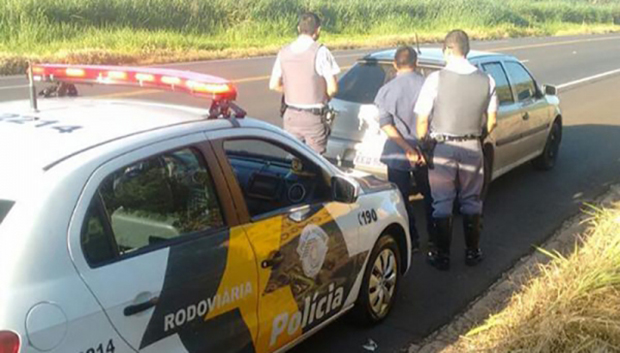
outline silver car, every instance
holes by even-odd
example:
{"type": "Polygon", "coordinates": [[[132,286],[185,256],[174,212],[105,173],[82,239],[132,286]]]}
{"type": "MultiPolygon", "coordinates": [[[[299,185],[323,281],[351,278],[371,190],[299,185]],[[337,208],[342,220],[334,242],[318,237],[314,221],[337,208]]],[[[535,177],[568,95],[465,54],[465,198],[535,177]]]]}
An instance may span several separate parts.
{"type": "MultiPolygon", "coordinates": [[[[501,54],[473,51],[467,56],[471,63],[492,76],[496,83],[499,102],[498,127],[484,140],[485,166],[485,184],[524,163],[530,160],[537,169],[548,170],[554,167],[562,135],[562,118],[556,88],[548,85],[540,86],[526,67],[515,57],[501,54]]],[[[369,54],[361,59],[343,75],[339,82],[339,93],[330,103],[337,112],[328,143],[326,157],[339,166],[356,169],[385,176],[387,167],[379,161],[386,137],[380,129],[377,109],[373,103],[379,88],[395,76],[393,64],[395,50],[388,50],[369,54]]],[[[423,48],[418,56],[418,72],[425,76],[442,68],[445,64],[441,50],[437,48],[423,48]]]]}

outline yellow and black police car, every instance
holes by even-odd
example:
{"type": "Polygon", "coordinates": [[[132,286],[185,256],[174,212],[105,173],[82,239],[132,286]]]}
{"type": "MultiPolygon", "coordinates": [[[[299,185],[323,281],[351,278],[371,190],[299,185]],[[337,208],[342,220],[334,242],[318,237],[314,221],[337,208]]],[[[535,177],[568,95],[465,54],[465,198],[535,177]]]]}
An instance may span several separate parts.
{"type": "Polygon", "coordinates": [[[56,86],[43,90],[43,95],[76,96],[75,83],[139,86],[186,92],[211,100],[210,110],[143,102],[64,97],[27,101],[0,103],[0,336],[0,353],[33,352],[267,352],[286,350],[353,308],[359,318],[373,324],[382,320],[391,311],[400,279],[410,266],[410,242],[405,208],[397,190],[390,184],[366,175],[344,173],[281,129],[250,118],[234,103],[236,89],[225,79],[190,72],[150,68],[40,64],[29,69],[33,93],[35,82],[56,82],[56,86]]]}

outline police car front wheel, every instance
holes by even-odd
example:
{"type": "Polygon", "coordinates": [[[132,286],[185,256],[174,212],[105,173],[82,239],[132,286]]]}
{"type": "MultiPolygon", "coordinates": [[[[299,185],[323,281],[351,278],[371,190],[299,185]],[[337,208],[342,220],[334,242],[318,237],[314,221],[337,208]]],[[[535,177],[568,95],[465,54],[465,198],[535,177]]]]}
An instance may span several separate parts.
{"type": "Polygon", "coordinates": [[[374,324],[379,322],[386,318],[391,310],[395,300],[401,275],[400,267],[401,265],[400,253],[395,239],[390,235],[383,235],[379,240],[372,251],[369,261],[366,267],[358,301],[354,310],[354,314],[359,323],[366,324],[374,324]]]}

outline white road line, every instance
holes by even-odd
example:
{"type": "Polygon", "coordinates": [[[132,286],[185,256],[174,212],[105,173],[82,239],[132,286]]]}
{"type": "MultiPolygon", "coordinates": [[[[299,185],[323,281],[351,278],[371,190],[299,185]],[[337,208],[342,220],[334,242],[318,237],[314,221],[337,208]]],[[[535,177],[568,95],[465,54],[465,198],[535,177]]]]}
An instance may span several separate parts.
{"type": "Polygon", "coordinates": [[[25,79],[25,75],[11,75],[9,76],[0,76],[0,81],[21,80],[25,79]]]}
{"type": "Polygon", "coordinates": [[[612,75],[620,73],[620,69],[615,69],[617,70],[614,70],[595,75],[587,77],[573,81],[567,82],[556,86],[559,90],[583,83],[601,78],[612,75]]]}
{"type": "Polygon", "coordinates": [[[527,63],[531,61],[529,59],[525,59],[520,61],[522,63],[527,63]]]}
{"type": "Polygon", "coordinates": [[[13,89],[26,88],[30,86],[26,85],[19,85],[17,86],[10,86],[0,87],[0,90],[9,90],[13,89]]]}
{"type": "MultiPolygon", "coordinates": [[[[276,56],[274,55],[269,55],[267,56],[249,57],[245,58],[225,59],[204,60],[198,61],[181,62],[173,63],[153,64],[147,66],[162,67],[170,67],[191,65],[198,64],[198,65],[203,64],[217,63],[228,62],[232,62],[254,60],[275,60],[276,56]]],[[[366,53],[363,49],[358,53],[344,54],[332,53],[336,58],[357,57],[361,56],[366,53]]],[[[370,48],[369,52],[373,50],[370,48]]]]}

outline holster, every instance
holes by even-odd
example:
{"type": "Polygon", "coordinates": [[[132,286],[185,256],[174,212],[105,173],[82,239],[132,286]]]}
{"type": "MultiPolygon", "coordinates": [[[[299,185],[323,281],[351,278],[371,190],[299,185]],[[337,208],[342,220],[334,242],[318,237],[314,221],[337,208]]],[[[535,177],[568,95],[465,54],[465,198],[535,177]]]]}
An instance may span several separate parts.
{"type": "Polygon", "coordinates": [[[332,127],[337,114],[336,110],[329,106],[326,106],[323,110],[321,116],[323,122],[326,128],[326,135],[329,136],[331,135],[332,127]]]}
{"type": "Polygon", "coordinates": [[[429,137],[425,137],[419,141],[418,148],[420,153],[424,159],[428,169],[434,169],[434,151],[437,144],[437,140],[429,137]]]}

